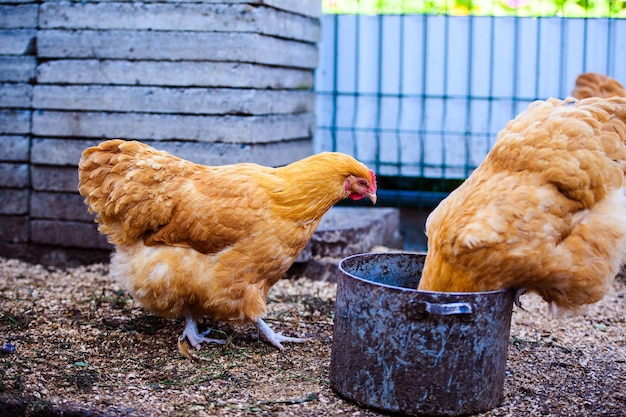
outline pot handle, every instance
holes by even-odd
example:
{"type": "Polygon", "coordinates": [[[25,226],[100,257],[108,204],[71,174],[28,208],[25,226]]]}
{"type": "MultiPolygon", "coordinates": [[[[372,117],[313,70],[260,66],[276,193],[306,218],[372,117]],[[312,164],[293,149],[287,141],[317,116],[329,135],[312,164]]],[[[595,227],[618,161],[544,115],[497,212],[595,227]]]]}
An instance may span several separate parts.
{"type": "Polygon", "coordinates": [[[445,316],[451,316],[453,315],[463,317],[461,318],[472,320],[474,313],[474,305],[469,303],[460,302],[440,304],[423,301],[411,300],[409,303],[406,313],[408,318],[420,320],[432,315],[445,316]]]}

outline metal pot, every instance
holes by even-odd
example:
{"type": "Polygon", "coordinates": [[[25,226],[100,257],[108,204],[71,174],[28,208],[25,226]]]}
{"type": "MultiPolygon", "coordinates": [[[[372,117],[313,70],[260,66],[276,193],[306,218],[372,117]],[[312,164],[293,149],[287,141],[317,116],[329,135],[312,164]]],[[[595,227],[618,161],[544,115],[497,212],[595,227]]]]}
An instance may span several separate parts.
{"type": "Polygon", "coordinates": [[[413,415],[446,415],[450,416],[480,413],[496,407],[502,400],[514,291],[509,290],[475,293],[449,293],[416,291],[423,268],[425,254],[393,253],[368,253],[347,257],[340,262],[330,372],[331,387],[340,395],[364,406],[385,411],[413,415]]]}

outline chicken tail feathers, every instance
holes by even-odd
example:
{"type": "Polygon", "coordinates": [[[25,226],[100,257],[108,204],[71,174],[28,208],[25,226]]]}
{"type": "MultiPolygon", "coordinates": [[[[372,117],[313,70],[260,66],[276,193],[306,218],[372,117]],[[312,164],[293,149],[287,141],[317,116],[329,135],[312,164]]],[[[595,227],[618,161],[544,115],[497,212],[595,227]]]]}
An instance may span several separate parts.
{"type": "Polygon", "coordinates": [[[100,232],[106,235],[112,244],[128,243],[143,236],[147,231],[154,230],[168,221],[174,209],[171,194],[180,184],[172,179],[176,173],[191,170],[190,163],[165,152],[159,151],[141,143],[118,140],[110,140],[85,150],[80,161],[78,170],[79,180],[78,191],[85,199],[91,213],[95,213],[100,232]]]}

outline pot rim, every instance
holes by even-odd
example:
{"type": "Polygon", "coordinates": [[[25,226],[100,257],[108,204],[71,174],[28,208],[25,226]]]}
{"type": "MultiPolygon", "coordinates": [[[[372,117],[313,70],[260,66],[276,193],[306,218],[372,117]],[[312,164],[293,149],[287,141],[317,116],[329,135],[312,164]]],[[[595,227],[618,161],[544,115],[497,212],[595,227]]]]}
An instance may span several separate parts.
{"type": "Polygon", "coordinates": [[[394,251],[390,252],[365,252],[352,255],[344,258],[339,262],[338,266],[340,273],[344,274],[350,277],[366,283],[374,284],[381,287],[408,292],[422,293],[427,294],[443,294],[451,296],[468,296],[487,295],[505,293],[513,290],[512,288],[508,288],[497,290],[470,292],[451,292],[431,291],[419,290],[416,288],[403,287],[380,283],[372,280],[361,277],[349,272],[344,269],[344,263],[352,259],[361,257],[374,255],[411,256],[425,256],[426,252],[421,251],[415,252],[394,251]]]}

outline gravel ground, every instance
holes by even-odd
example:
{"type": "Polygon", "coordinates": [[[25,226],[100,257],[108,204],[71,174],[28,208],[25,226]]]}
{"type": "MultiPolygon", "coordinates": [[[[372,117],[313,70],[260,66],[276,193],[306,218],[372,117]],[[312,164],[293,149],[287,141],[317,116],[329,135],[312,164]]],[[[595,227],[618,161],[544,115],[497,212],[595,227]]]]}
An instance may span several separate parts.
{"type": "MultiPolygon", "coordinates": [[[[7,345],[0,355],[0,416],[205,416],[210,415],[313,416],[375,416],[380,414],[344,401],[329,388],[328,375],[332,338],[335,284],[301,278],[280,281],[270,292],[268,324],[287,334],[310,337],[311,341],[302,345],[290,344],[283,353],[257,340],[254,329],[206,321],[200,327],[217,329],[217,337],[228,337],[231,342],[224,346],[212,345],[193,353],[193,361],[178,352],[176,340],[183,327],[183,322],[163,319],[141,310],[108,275],[108,266],[100,264],[61,270],[0,258],[0,344],[9,343],[15,347],[14,353],[7,345]]],[[[525,311],[514,308],[503,401],[502,405],[480,416],[626,416],[626,279],[618,277],[610,294],[600,302],[568,317],[553,317],[545,303],[531,295],[522,296],[525,311]]]]}

